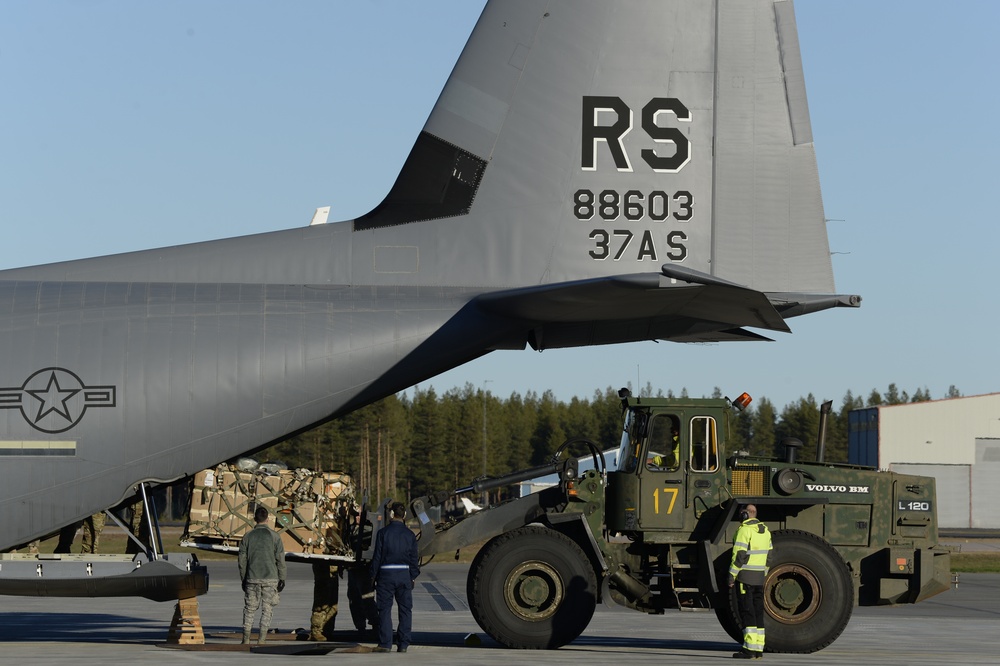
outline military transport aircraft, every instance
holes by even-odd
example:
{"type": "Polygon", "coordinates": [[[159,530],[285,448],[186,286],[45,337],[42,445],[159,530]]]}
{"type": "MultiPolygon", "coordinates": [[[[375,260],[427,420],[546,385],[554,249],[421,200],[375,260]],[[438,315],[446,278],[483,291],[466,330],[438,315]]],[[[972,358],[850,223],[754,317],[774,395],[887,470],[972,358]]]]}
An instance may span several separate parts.
{"type": "Polygon", "coordinates": [[[143,482],[170,482],[245,453],[254,451],[498,349],[548,349],[649,340],[687,342],[767,339],[751,329],[788,331],[787,318],[838,306],[856,307],[861,299],[835,292],[792,3],[785,0],[491,0],[487,5],[389,194],[375,209],[357,219],[223,240],[0,271],[0,551],[31,540],[124,500],[143,482]]]}

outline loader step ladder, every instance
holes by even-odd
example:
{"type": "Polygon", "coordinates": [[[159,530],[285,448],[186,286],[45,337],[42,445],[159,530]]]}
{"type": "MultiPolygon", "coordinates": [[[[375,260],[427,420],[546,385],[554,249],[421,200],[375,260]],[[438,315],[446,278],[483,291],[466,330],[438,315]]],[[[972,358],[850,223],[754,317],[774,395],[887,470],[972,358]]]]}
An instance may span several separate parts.
{"type": "Polygon", "coordinates": [[[668,573],[658,575],[663,578],[669,577],[669,584],[679,610],[686,612],[697,612],[710,610],[710,604],[698,585],[698,570],[691,564],[680,561],[678,550],[682,549],[690,553],[694,551],[698,542],[690,541],[670,543],[667,551],[664,555],[667,559],[668,573]]]}
{"type": "Polygon", "coordinates": [[[198,598],[178,599],[166,642],[171,644],[192,645],[201,645],[205,643],[205,639],[198,609],[198,598]]]}

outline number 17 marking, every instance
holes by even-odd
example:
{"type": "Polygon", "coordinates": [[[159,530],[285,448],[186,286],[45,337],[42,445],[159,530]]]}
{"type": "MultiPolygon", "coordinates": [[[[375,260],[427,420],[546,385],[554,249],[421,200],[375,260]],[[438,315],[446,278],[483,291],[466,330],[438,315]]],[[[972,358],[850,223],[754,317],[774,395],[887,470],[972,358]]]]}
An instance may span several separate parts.
{"type": "Polygon", "coordinates": [[[654,513],[659,514],[659,492],[667,493],[671,495],[669,503],[666,510],[666,514],[671,514],[678,494],[679,488],[659,488],[654,490],[654,513]]]}

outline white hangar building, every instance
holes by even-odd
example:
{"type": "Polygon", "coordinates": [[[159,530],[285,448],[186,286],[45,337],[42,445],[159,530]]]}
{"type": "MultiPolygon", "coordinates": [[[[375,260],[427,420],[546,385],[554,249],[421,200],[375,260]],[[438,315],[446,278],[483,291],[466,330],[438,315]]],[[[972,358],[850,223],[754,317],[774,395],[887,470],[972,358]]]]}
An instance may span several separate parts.
{"type": "Polygon", "coordinates": [[[935,477],[936,481],[939,526],[943,528],[979,528],[1000,529],[1000,393],[861,409],[849,413],[849,462],[904,473],[935,477]]]}

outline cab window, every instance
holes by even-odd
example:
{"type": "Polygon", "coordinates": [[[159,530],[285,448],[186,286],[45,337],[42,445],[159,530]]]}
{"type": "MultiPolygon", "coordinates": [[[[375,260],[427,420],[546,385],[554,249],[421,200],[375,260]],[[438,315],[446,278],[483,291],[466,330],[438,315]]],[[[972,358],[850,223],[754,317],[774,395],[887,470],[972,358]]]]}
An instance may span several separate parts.
{"type": "Polygon", "coordinates": [[[617,456],[617,470],[631,473],[634,472],[638,465],[640,449],[642,441],[641,434],[646,418],[644,414],[630,410],[626,415],[620,447],[617,456]]]}
{"type": "Polygon", "coordinates": [[[680,456],[679,419],[673,415],[660,414],[655,417],[651,424],[647,441],[646,465],[647,469],[662,471],[676,471],[680,466],[680,456]]]}
{"type": "Polygon", "coordinates": [[[690,426],[691,458],[691,471],[712,472],[718,470],[718,447],[716,425],[715,419],[710,417],[696,417],[691,419],[690,426]]]}

